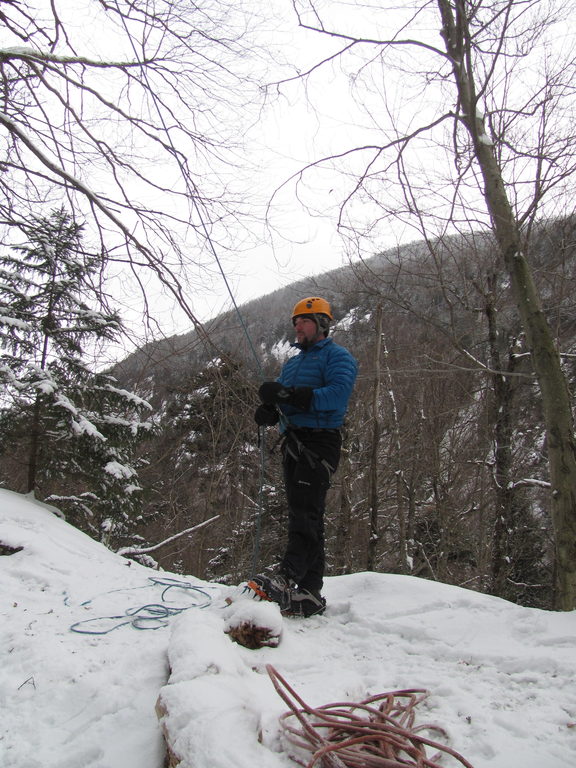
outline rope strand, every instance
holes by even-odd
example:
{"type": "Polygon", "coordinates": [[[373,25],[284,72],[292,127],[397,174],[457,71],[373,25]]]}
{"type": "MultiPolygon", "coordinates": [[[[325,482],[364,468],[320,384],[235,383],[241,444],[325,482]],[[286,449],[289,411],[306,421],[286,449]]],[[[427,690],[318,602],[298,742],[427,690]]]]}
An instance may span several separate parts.
{"type": "MultiPolygon", "coordinates": [[[[213,600],[204,589],[187,582],[169,578],[149,577],[149,581],[154,585],[163,586],[164,588],[161,594],[162,603],[153,603],[134,608],[129,608],[121,615],[105,616],[83,620],[70,625],[70,630],[79,634],[104,635],[129,624],[134,629],[142,630],[157,629],[168,626],[168,619],[192,608],[202,609],[208,607],[213,600]],[[165,604],[167,594],[173,587],[194,593],[194,599],[199,598],[198,602],[189,605],[177,607],[165,604]],[[87,628],[87,625],[93,626],[103,622],[116,622],[113,626],[102,629],[87,628]]],[[[86,606],[91,603],[92,599],[84,602],[80,605],[86,606]]],[[[105,594],[109,594],[126,590],[118,589],[105,594]]],[[[142,587],[135,587],[133,590],[147,588],[149,585],[142,587]]]]}

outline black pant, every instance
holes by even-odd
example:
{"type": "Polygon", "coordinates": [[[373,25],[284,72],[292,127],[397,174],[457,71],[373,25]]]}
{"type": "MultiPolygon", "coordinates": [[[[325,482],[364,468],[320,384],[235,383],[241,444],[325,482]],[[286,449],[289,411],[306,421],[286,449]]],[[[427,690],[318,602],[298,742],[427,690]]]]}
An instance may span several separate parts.
{"type": "Polygon", "coordinates": [[[285,489],[288,503],[288,543],[281,565],[283,571],[297,583],[300,588],[318,592],[322,589],[325,564],[324,543],[324,519],[325,501],[331,478],[338,465],[341,448],[341,433],[337,430],[293,429],[288,432],[282,447],[285,489]]]}

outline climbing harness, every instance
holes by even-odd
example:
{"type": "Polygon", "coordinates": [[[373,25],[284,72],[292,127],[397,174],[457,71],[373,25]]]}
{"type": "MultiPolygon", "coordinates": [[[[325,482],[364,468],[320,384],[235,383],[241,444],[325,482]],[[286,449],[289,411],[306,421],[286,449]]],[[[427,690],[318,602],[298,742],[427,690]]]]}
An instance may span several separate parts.
{"type": "MultiPolygon", "coordinates": [[[[304,457],[312,469],[320,464],[327,470],[329,477],[335,472],[334,468],[327,460],[322,458],[315,452],[303,444],[296,434],[293,428],[289,428],[285,434],[285,441],[283,445],[283,450],[287,452],[295,461],[299,461],[301,457],[304,457]]],[[[328,430],[317,430],[320,431],[330,431],[328,430]]]]}
{"type": "MultiPolygon", "coordinates": [[[[70,626],[70,630],[79,634],[100,635],[105,635],[123,626],[129,625],[138,630],[157,629],[168,626],[169,618],[192,608],[204,609],[211,604],[212,600],[205,587],[196,586],[188,582],[170,578],[149,577],[151,585],[164,587],[161,596],[161,603],[154,603],[127,609],[122,615],[104,616],[76,622],[70,626]],[[171,588],[184,590],[197,601],[184,606],[175,606],[167,604],[166,597],[171,588]],[[112,626],[105,628],[96,628],[104,624],[113,622],[112,626]]],[[[81,603],[83,607],[93,602],[94,598],[81,603]]],[[[150,584],[144,586],[131,588],[133,590],[149,588],[150,584]]],[[[109,594],[127,590],[119,589],[103,594],[109,594]]]]}

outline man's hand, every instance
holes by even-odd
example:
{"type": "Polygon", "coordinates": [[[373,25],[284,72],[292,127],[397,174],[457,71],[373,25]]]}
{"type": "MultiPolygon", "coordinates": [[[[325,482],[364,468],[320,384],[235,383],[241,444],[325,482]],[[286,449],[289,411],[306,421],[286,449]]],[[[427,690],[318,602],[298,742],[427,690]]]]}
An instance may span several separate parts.
{"type": "Polygon", "coordinates": [[[254,420],[258,426],[272,426],[276,424],[280,418],[277,410],[274,406],[263,404],[256,409],[254,416],[254,420]]]}
{"type": "Polygon", "coordinates": [[[263,382],[259,390],[259,396],[263,403],[270,406],[277,405],[288,404],[305,411],[309,409],[313,395],[313,389],[310,387],[285,387],[278,382],[274,381],[263,382]]]}
{"type": "Polygon", "coordinates": [[[290,397],[293,392],[293,388],[286,388],[278,382],[274,381],[266,381],[260,386],[259,395],[262,402],[267,405],[275,405],[289,402],[290,397]]]}

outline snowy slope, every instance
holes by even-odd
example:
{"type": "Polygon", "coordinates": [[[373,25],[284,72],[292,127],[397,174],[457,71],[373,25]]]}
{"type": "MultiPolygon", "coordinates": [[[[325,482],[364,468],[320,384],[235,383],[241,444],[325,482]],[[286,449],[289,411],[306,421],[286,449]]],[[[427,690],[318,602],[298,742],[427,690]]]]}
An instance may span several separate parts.
{"type": "Polygon", "coordinates": [[[328,579],[325,590],[329,608],[323,617],[283,620],[280,647],[252,651],[233,643],[224,632],[232,609],[224,603],[232,589],[173,574],[148,570],[109,552],[29,498],[0,490],[0,543],[23,550],[0,556],[0,767],[5,768],[161,768],[165,749],[154,707],[160,693],[170,704],[170,720],[195,768],[278,768],[293,765],[282,749],[276,717],[287,709],[265,674],[265,665],[271,663],[307,702],[315,706],[343,699],[357,702],[369,695],[401,688],[427,688],[432,693],[422,710],[423,719],[445,727],[453,745],[475,768],[572,768],[576,763],[576,613],[560,614],[518,607],[503,600],[415,578],[366,573],[328,579]]]}

